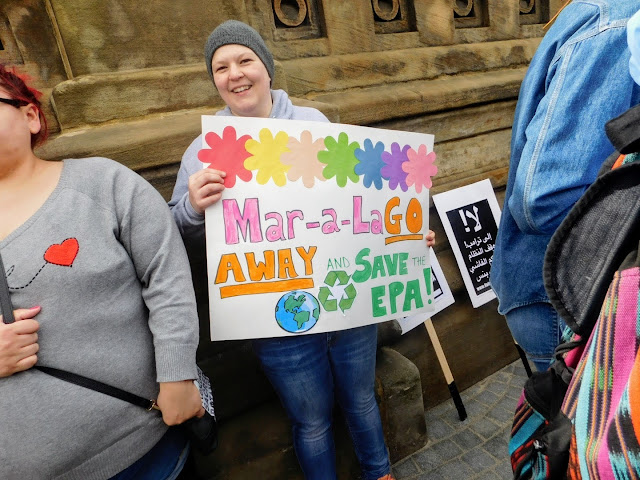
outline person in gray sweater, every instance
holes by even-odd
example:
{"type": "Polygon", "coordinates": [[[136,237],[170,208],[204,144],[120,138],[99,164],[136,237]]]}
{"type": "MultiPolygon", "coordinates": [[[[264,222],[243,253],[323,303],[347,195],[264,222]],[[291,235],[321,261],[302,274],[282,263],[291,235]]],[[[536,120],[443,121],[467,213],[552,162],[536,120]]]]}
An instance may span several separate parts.
{"type": "Polygon", "coordinates": [[[18,76],[0,65],[0,205],[0,251],[17,321],[11,324],[0,323],[0,478],[4,480],[99,480],[130,478],[174,479],[183,467],[189,444],[180,430],[167,427],[204,413],[199,392],[191,380],[198,378],[195,357],[198,340],[198,326],[195,299],[185,249],[171,215],[158,191],[125,166],[104,158],[70,159],[59,162],[41,160],[32,149],[47,133],[37,93],[18,76]],[[161,412],[144,409],[113,397],[54,378],[30,366],[38,364],[79,374],[156,401],[161,412]]]}
{"type": "MultiPolygon", "coordinates": [[[[291,422],[295,451],[306,480],[330,480],[336,478],[335,449],[332,427],[334,401],[338,402],[346,419],[365,480],[391,479],[390,465],[374,390],[377,329],[376,324],[334,332],[254,340],[253,348],[267,376],[277,392],[291,422]]],[[[271,81],[274,76],[274,60],[259,34],[245,23],[231,20],[220,25],[212,32],[205,46],[205,58],[208,72],[227,107],[215,114],[219,116],[242,116],[327,122],[327,118],[318,110],[293,105],[284,90],[271,90],[271,81]]],[[[191,255],[193,263],[204,262],[205,243],[204,210],[221,199],[225,173],[211,168],[204,169],[197,155],[203,144],[200,136],[193,141],[184,154],[169,205],[191,255]]]]}

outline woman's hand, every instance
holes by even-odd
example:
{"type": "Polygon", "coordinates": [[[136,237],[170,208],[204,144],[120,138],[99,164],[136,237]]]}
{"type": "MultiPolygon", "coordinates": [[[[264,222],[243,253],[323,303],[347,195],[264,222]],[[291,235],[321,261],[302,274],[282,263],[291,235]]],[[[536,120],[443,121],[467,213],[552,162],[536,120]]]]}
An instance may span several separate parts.
{"type": "Polygon", "coordinates": [[[199,391],[192,380],[185,380],[174,382],[164,382],[160,383],[160,390],[156,404],[162,413],[163,421],[170,426],[180,424],[189,419],[195,416],[202,417],[205,413],[199,391]]]}
{"type": "Polygon", "coordinates": [[[221,171],[209,168],[205,168],[191,175],[188,182],[189,200],[194,210],[199,214],[203,214],[206,208],[217,202],[221,197],[224,186],[224,180],[226,173],[221,171]]]}
{"type": "Polygon", "coordinates": [[[431,230],[429,230],[425,238],[427,247],[433,247],[435,244],[435,232],[431,230]]]}
{"type": "Polygon", "coordinates": [[[41,307],[34,307],[30,309],[19,309],[14,311],[15,322],[10,324],[4,324],[0,314],[0,378],[9,376],[15,373],[26,370],[34,366],[37,361],[37,353],[39,349],[37,332],[39,328],[39,323],[33,319],[40,311],[41,307]]]}

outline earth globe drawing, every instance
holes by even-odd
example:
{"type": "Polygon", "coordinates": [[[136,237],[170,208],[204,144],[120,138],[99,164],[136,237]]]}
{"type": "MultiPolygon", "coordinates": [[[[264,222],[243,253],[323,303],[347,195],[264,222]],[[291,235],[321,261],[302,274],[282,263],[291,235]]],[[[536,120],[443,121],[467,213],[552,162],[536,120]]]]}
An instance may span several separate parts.
{"type": "Polygon", "coordinates": [[[292,333],[300,333],[308,331],[317,323],[320,313],[319,302],[314,296],[307,292],[299,290],[295,290],[287,293],[280,298],[277,303],[275,309],[275,317],[278,325],[286,331],[292,333]]]}

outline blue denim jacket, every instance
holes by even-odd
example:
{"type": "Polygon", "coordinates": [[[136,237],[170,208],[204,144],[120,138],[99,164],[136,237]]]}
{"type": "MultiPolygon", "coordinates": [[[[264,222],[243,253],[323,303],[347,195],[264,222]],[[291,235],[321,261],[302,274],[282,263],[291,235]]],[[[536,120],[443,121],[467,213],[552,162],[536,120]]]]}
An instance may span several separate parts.
{"type": "Polygon", "coordinates": [[[491,273],[491,284],[499,299],[499,313],[504,314],[515,308],[537,302],[548,302],[542,279],[543,258],[551,236],[574,204],[595,178],[601,163],[614,151],[604,131],[604,123],[640,102],[640,88],[635,84],[628,71],[629,54],[626,43],[626,22],[640,7],[640,0],[573,0],[561,13],[543,39],[531,63],[521,87],[512,130],[510,167],[504,205],[495,248],[491,273]]]}

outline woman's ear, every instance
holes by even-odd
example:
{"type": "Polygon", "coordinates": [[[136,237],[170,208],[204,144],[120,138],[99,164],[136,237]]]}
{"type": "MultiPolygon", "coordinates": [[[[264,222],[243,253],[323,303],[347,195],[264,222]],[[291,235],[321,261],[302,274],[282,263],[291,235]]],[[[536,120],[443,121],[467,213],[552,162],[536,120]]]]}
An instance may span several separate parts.
{"type": "Polygon", "coordinates": [[[38,109],[31,103],[26,106],[22,108],[24,108],[28,123],[31,134],[35,135],[35,134],[39,133],[42,127],[39,113],[38,109]]]}

